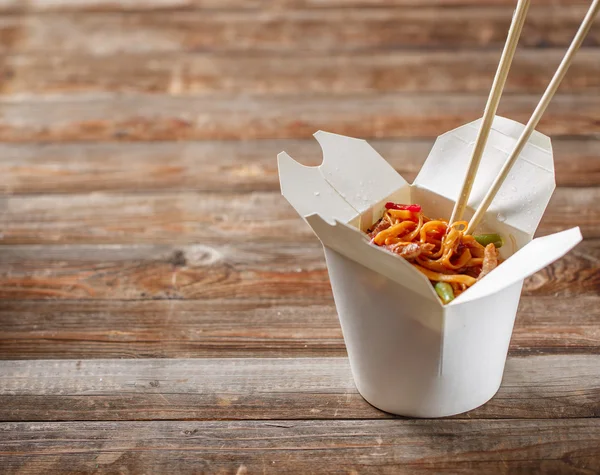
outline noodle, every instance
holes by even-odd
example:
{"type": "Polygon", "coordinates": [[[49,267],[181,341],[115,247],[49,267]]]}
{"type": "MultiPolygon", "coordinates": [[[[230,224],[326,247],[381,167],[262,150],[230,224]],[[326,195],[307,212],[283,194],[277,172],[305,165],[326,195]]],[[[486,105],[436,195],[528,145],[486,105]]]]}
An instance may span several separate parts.
{"type": "Polygon", "coordinates": [[[403,257],[430,280],[434,286],[445,285],[450,294],[454,293],[454,297],[463,292],[496,267],[499,262],[496,244],[481,241],[481,236],[466,235],[461,229],[466,229],[468,222],[461,221],[448,225],[447,221],[440,219],[430,219],[424,215],[419,205],[399,205],[387,202],[385,212],[380,220],[367,232],[371,238],[371,242],[403,257]],[[479,244],[478,239],[486,245],[479,244]],[[451,286],[451,292],[447,285],[451,286]]]}
{"type": "Polygon", "coordinates": [[[476,281],[476,279],[467,275],[459,275],[457,274],[453,275],[443,274],[431,271],[420,266],[416,264],[413,264],[414,267],[422,273],[429,279],[433,281],[438,281],[443,282],[463,284],[469,286],[473,285],[476,281]]]}

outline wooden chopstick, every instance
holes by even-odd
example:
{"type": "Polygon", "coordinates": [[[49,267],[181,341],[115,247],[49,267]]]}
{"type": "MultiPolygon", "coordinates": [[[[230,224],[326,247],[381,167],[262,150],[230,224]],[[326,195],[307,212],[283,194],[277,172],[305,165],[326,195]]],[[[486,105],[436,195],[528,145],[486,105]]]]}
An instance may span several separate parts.
{"type": "Polygon", "coordinates": [[[575,55],[589,31],[596,15],[600,9],[600,0],[593,0],[592,4],[565,55],[537,106],[519,138],[511,154],[471,219],[465,233],[470,234],[479,224],[510,171],[539,122],[546,109],[557,90],[569,67],[575,55]]]}
{"type": "Polygon", "coordinates": [[[489,95],[475,145],[458,199],[455,204],[450,220],[450,224],[461,220],[465,210],[489,135],[491,128],[503,91],[504,86],[508,75],[530,4],[530,0],[519,0],[514,14],[505,44],[489,95]]]}

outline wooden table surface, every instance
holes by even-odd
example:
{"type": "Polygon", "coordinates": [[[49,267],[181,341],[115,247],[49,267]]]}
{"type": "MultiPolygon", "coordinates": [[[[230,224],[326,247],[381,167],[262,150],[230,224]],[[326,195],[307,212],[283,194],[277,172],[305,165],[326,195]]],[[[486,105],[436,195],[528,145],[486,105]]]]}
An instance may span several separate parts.
{"type": "MultiPolygon", "coordinates": [[[[558,186],[537,235],[580,225],[586,240],[567,256],[526,281],[501,390],[488,404],[468,413],[438,421],[397,418],[373,408],[362,399],[353,385],[320,244],[279,193],[275,155],[283,149],[307,164],[318,164],[322,153],[311,134],[319,129],[366,138],[407,178],[414,178],[436,136],[481,115],[515,2],[507,0],[0,0],[0,359],[0,472],[21,474],[82,473],[459,473],[600,473],[600,22],[593,28],[539,129],[553,138],[558,186]]],[[[534,0],[499,113],[526,121],[588,7],[588,0],[534,0]]]]}

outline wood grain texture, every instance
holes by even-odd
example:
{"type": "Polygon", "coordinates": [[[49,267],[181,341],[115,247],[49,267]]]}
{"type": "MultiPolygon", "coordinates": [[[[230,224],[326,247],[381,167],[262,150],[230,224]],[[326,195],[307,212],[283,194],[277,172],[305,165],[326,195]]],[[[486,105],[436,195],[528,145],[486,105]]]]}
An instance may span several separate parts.
{"type": "Polygon", "coordinates": [[[207,245],[221,243],[269,241],[271,247],[279,241],[295,242],[299,240],[315,242],[312,232],[280,194],[272,192],[247,194],[176,192],[178,193],[119,195],[99,193],[70,195],[7,197],[0,200],[0,205],[4,210],[3,243],[25,242],[32,243],[83,243],[87,242],[106,243],[201,243],[207,245]]]}
{"type": "MultiPolygon", "coordinates": [[[[322,159],[322,150],[315,139],[303,140],[214,141],[196,142],[106,143],[46,144],[0,144],[0,156],[1,194],[40,193],[77,193],[94,191],[133,192],[176,190],[194,190],[212,192],[232,192],[279,191],[276,154],[284,150],[306,165],[319,165],[322,159]]],[[[600,160],[594,160],[596,151],[600,155],[600,140],[565,140],[556,145],[563,153],[563,159],[556,166],[562,169],[563,183],[579,184],[584,179],[600,184],[600,160]]],[[[407,179],[414,180],[433,143],[431,139],[420,140],[386,139],[369,142],[407,179]]]]}
{"type": "MultiPolygon", "coordinates": [[[[416,52],[392,50],[388,52],[365,53],[317,54],[313,53],[219,54],[196,53],[132,54],[97,56],[59,54],[7,56],[0,64],[0,74],[5,78],[0,89],[0,94],[7,96],[61,94],[71,96],[82,93],[113,93],[140,92],[179,95],[252,94],[256,95],[307,94],[365,94],[387,92],[405,92],[488,93],[499,57],[499,51],[430,51],[416,52]]],[[[564,54],[564,48],[547,50],[525,49],[517,52],[505,89],[505,94],[516,93],[541,94],[564,54]]],[[[600,48],[581,49],[561,86],[561,93],[600,93],[600,48]]]]}
{"type": "Polygon", "coordinates": [[[593,473],[600,471],[597,442],[600,435],[598,419],[575,419],[571,420],[492,421],[424,420],[354,421],[190,422],[153,421],[149,422],[101,422],[5,423],[1,425],[0,457],[9,473],[31,474],[48,473],[138,473],[260,473],[387,474],[398,473],[399,466],[405,474],[453,473],[478,474],[550,473],[554,474],[593,473]]]}
{"type": "MultiPolygon", "coordinates": [[[[44,100],[0,100],[0,140],[9,142],[46,141],[101,141],[283,138],[308,138],[318,129],[362,138],[381,137],[434,137],[480,117],[485,103],[485,97],[472,95],[425,95],[379,94],[375,96],[308,96],[211,98],[176,96],[129,94],[115,97],[51,98],[44,100]]],[[[556,95],[538,129],[550,136],[597,134],[600,118],[600,96],[556,95]]],[[[506,96],[499,107],[499,114],[525,123],[539,99],[539,95],[506,96]]]]}
{"type": "MultiPolygon", "coordinates": [[[[127,192],[144,192],[174,190],[191,190],[215,192],[279,191],[279,185],[275,155],[284,150],[304,164],[315,166],[321,163],[322,151],[314,139],[302,140],[223,141],[189,142],[48,144],[0,144],[0,194],[55,193],[84,193],[96,191],[127,192]]],[[[580,187],[600,185],[600,139],[553,139],[556,180],[559,186],[580,187]]],[[[368,142],[410,182],[415,178],[430,150],[433,139],[373,139],[368,142]]]]}
{"type": "MultiPolygon", "coordinates": [[[[26,0],[0,0],[0,12],[15,13],[34,13],[72,11],[114,11],[119,12],[155,10],[161,11],[197,9],[202,10],[240,10],[244,9],[255,10],[291,8],[335,8],[382,7],[399,6],[403,7],[428,6],[458,7],[471,6],[481,7],[486,5],[493,6],[510,6],[514,5],[514,0],[487,0],[484,4],[479,0],[117,0],[26,0]]],[[[559,5],[586,4],[587,0],[537,0],[536,4],[554,6],[559,5]]]]}
{"type": "MultiPolygon", "coordinates": [[[[232,193],[208,193],[184,191],[180,192],[122,194],[91,193],[85,194],[8,196],[0,198],[0,207],[3,211],[3,221],[0,240],[3,244],[109,244],[144,243],[189,244],[201,243],[205,245],[240,242],[267,242],[272,246],[279,243],[317,242],[311,230],[278,192],[232,193]]],[[[554,195],[538,230],[538,236],[580,225],[585,238],[600,238],[600,210],[597,204],[600,200],[600,188],[558,188],[554,195]]]]}
{"type": "MultiPolygon", "coordinates": [[[[580,224],[587,240],[566,256],[526,281],[501,389],[488,404],[448,420],[407,420],[381,412],[361,399],[352,380],[320,244],[279,193],[275,156],[282,149],[309,166],[319,163],[322,151],[310,136],[318,128],[368,139],[409,180],[415,177],[436,135],[480,117],[516,0],[0,0],[0,329],[0,471],[4,473],[341,473],[600,473],[600,272],[600,128],[600,29],[594,28],[539,129],[554,140],[558,189],[539,229],[541,235],[580,224]]],[[[538,0],[534,1],[499,114],[525,122],[587,9],[590,0],[538,0]]]]}
{"type": "MultiPolygon", "coordinates": [[[[310,297],[274,301],[264,299],[174,300],[92,301],[37,301],[5,300],[0,303],[0,319],[3,323],[0,333],[0,359],[76,358],[139,358],[146,357],[169,358],[194,357],[325,356],[346,354],[331,295],[322,298],[310,297]]],[[[574,333],[589,325],[572,322],[574,333]]],[[[588,345],[594,344],[590,338],[588,345]]]]}
{"type": "MultiPolygon", "coordinates": [[[[219,359],[121,360],[7,361],[0,364],[0,421],[69,420],[168,420],[195,419],[205,420],[342,419],[374,419],[395,417],[376,409],[363,400],[355,388],[347,358],[327,358],[219,359]]],[[[592,417],[600,415],[600,385],[597,378],[600,355],[512,357],[508,360],[501,389],[493,399],[482,407],[455,417],[459,419],[522,418],[542,419],[592,417]]]]}
{"type": "MultiPolygon", "coordinates": [[[[96,55],[117,54],[132,52],[231,51],[345,51],[385,50],[396,48],[501,48],[504,43],[513,12],[512,6],[485,8],[472,7],[452,9],[440,7],[406,8],[362,8],[305,10],[293,9],[220,11],[148,12],[124,14],[102,13],[89,14],[63,13],[40,15],[7,15],[0,18],[0,52],[76,52],[96,55]]],[[[534,5],[530,10],[520,41],[521,46],[564,47],[569,44],[587,9],[586,5],[564,5],[560,6],[534,5]]],[[[600,31],[593,27],[585,41],[584,46],[600,45],[600,31]]]]}
{"type": "MultiPolygon", "coordinates": [[[[177,246],[157,245],[3,246],[0,251],[0,298],[37,299],[43,298],[121,300],[144,299],[206,299],[229,298],[262,298],[266,300],[305,298],[329,298],[331,294],[327,271],[320,244],[314,238],[308,242],[275,244],[269,241],[252,243],[177,246]]],[[[600,275],[597,270],[600,250],[600,240],[587,240],[564,257],[528,279],[524,288],[525,295],[567,297],[599,295],[600,275]]]]}
{"type": "MultiPolygon", "coordinates": [[[[0,360],[22,359],[150,358],[243,357],[287,357],[344,356],[346,351],[331,295],[321,298],[309,297],[272,300],[260,299],[174,300],[58,300],[5,300],[0,303],[0,360]]],[[[599,296],[555,297],[523,296],[509,350],[510,355],[569,354],[600,354],[600,300],[599,296]]]]}
{"type": "Polygon", "coordinates": [[[3,277],[0,285],[2,298],[35,298],[133,299],[146,298],[233,298],[252,297],[268,299],[329,296],[331,292],[321,248],[317,241],[300,245],[278,245],[268,242],[236,246],[229,244],[218,246],[199,245],[178,247],[164,246],[104,246],[98,247],[82,246],[47,246],[4,249],[0,256],[3,277]]]}

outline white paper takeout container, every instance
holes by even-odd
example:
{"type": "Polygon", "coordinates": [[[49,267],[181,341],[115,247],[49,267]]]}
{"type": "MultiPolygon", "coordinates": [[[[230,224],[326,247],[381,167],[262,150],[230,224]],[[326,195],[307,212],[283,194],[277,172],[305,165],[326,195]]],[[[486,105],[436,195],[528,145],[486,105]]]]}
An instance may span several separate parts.
{"type": "MultiPolygon", "coordinates": [[[[428,279],[402,258],[370,243],[364,231],[381,217],[386,201],[422,204],[426,216],[449,218],[464,177],[481,121],[476,121],[439,136],[413,185],[409,185],[366,141],[320,131],[315,136],[323,151],[323,163],[317,167],[304,167],[284,152],[277,156],[282,194],[308,223],[323,244],[335,301],[357,389],[369,403],[387,412],[414,417],[442,417],[464,412],[482,405],[495,394],[500,386],[510,339],[524,279],[563,256],[582,239],[578,228],[531,240],[555,187],[551,139],[537,132],[533,134],[491,207],[478,231],[499,232],[505,239],[500,256],[507,260],[448,305],[443,306],[428,279]]],[[[474,185],[465,219],[470,217],[506,160],[524,125],[496,116],[474,185]]]]}

